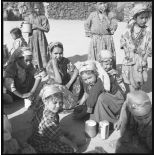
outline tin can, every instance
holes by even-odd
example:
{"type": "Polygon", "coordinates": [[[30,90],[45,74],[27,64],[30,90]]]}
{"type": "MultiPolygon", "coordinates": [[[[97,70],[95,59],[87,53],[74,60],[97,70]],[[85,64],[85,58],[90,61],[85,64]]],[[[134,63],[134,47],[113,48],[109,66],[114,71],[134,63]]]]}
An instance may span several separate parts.
{"type": "Polygon", "coordinates": [[[85,131],[88,136],[92,138],[96,136],[97,133],[96,128],[97,123],[93,120],[87,120],[85,123],[85,131]]]}
{"type": "Polygon", "coordinates": [[[31,33],[32,31],[32,24],[24,22],[23,24],[22,31],[24,33],[31,33]]]}
{"type": "Polygon", "coordinates": [[[102,139],[107,139],[109,135],[109,122],[105,120],[104,121],[100,121],[99,124],[99,132],[101,136],[102,139]]]}

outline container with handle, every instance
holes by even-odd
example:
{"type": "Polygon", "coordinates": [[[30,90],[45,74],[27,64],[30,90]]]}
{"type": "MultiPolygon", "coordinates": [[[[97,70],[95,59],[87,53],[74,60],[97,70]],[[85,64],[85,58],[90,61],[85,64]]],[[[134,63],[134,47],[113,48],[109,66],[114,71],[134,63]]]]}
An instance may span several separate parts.
{"type": "Polygon", "coordinates": [[[22,32],[25,33],[31,33],[32,31],[32,24],[28,23],[29,22],[24,22],[22,26],[22,32]]]}

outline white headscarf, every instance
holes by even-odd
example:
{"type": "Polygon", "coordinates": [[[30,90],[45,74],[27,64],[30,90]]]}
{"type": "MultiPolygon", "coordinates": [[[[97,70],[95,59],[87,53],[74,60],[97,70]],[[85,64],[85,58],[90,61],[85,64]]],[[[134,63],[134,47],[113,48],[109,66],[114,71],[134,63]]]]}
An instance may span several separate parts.
{"type": "Polygon", "coordinates": [[[131,25],[135,22],[134,17],[138,14],[144,12],[148,12],[152,11],[148,9],[146,5],[142,3],[139,3],[135,5],[131,11],[130,19],[129,19],[128,23],[131,25]]]}
{"type": "Polygon", "coordinates": [[[131,15],[133,19],[134,17],[134,16],[142,12],[145,12],[150,11],[145,4],[141,3],[138,4],[137,3],[131,11],[131,15]]]}
{"type": "Polygon", "coordinates": [[[99,62],[95,61],[87,60],[89,61],[79,62],[75,63],[76,68],[80,71],[78,72],[81,73],[83,71],[88,71],[88,70],[92,71],[96,71],[98,73],[98,77],[102,80],[104,88],[106,91],[110,91],[110,79],[108,74],[107,73],[102,67],[99,62]]]}
{"type": "Polygon", "coordinates": [[[59,86],[57,85],[46,85],[41,91],[39,95],[42,99],[43,100],[44,100],[48,97],[55,94],[55,93],[62,92],[59,86]]]}
{"type": "Polygon", "coordinates": [[[103,61],[107,59],[112,59],[113,56],[112,52],[111,52],[107,50],[102,50],[100,53],[100,60],[98,61],[103,61]]]}

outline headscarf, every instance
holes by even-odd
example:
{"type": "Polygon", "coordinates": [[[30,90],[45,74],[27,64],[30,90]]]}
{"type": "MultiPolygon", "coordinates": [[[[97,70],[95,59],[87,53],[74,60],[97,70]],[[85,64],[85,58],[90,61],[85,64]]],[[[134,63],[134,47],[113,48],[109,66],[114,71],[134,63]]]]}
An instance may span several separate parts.
{"type": "Polygon", "coordinates": [[[82,62],[78,62],[75,64],[78,70],[79,70],[79,74],[81,74],[81,72],[86,71],[97,71],[96,65],[94,61],[86,61],[82,62]]]}
{"type": "Polygon", "coordinates": [[[9,60],[9,63],[15,62],[18,58],[30,55],[32,55],[32,53],[28,47],[19,47],[19,48],[15,50],[13,54],[11,56],[9,60]]]}
{"type": "Polygon", "coordinates": [[[51,42],[48,46],[49,53],[50,51],[51,53],[51,49],[55,46],[56,46],[60,45],[62,48],[63,50],[63,44],[62,43],[58,41],[53,41],[55,42],[51,42]]]}
{"type": "Polygon", "coordinates": [[[48,97],[57,93],[62,92],[61,87],[60,87],[57,85],[47,85],[44,87],[43,88],[40,93],[39,95],[42,99],[43,101],[48,97]]]}
{"type": "Polygon", "coordinates": [[[102,50],[100,53],[100,55],[99,62],[109,60],[111,60],[113,56],[112,52],[111,52],[107,50],[102,50]]]}
{"type": "Polygon", "coordinates": [[[98,77],[102,80],[104,88],[106,91],[110,91],[110,79],[108,74],[107,73],[97,61],[93,61],[89,60],[88,61],[82,62],[77,62],[75,65],[78,70],[79,70],[79,74],[83,71],[88,71],[88,70],[92,71],[96,71],[98,73],[98,77]]]}
{"type": "Polygon", "coordinates": [[[145,4],[141,3],[137,4],[136,4],[131,11],[130,19],[129,19],[128,23],[132,24],[133,22],[134,24],[134,17],[138,14],[144,12],[151,12],[151,10],[149,10],[145,4]]]}
{"type": "Polygon", "coordinates": [[[139,3],[138,5],[137,3],[131,11],[131,14],[134,19],[135,15],[140,14],[138,13],[146,12],[150,11],[145,4],[139,3]]]}

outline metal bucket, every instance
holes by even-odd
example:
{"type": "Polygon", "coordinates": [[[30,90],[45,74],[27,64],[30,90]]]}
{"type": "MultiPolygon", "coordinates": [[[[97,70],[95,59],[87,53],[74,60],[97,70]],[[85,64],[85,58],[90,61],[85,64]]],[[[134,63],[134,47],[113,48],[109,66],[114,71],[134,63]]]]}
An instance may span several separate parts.
{"type": "Polygon", "coordinates": [[[28,23],[23,23],[22,30],[23,33],[31,33],[32,31],[32,24],[28,23]]]}
{"type": "Polygon", "coordinates": [[[93,120],[87,120],[85,123],[85,131],[88,136],[92,138],[96,136],[97,132],[96,130],[97,128],[96,127],[97,123],[93,120]]]}

